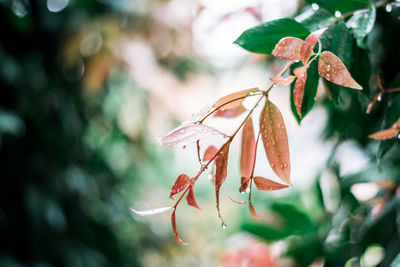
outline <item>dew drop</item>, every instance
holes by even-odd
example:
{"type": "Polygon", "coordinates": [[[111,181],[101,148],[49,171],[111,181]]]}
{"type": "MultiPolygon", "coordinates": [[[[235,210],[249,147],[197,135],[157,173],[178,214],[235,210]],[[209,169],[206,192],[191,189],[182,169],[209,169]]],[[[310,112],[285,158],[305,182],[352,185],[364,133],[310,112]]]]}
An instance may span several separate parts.
{"type": "Polygon", "coordinates": [[[278,166],[282,169],[284,166],[285,165],[281,164],[278,166]]]}
{"type": "Polygon", "coordinates": [[[379,101],[383,100],[382,99],[382,96],[380,94],[377,99],[379,101]]]}
{"type": "Polygon", "coordinates": [[[285,162],[283,165],[284,168],[287,168],[288,166],[287,162],[286,164],[285,162]]]}
{"type": "Polygon", "coordinates": [[[339,18],[342,14],[341,13],[340,11],[335,11],[335,17],[339,18]]]}
{"type": "Polygon", "coordinates": [[[312,4],[312,9],[315,11],[319,9],[319,5],[315,3],[312,4]]]}
{"type": "Polygon", "coordinates": [[[247,188],[246,191],[246,193],[249,193],[250,192],[250,188],[247,188]]]}
{"type": "Polygon", "coordinates": [[[207,178],[209,179],[207,180],[212,180],[213,176],[211,173],[209,173],[207,178]]]}
{"type": "Polygon", "coordinates": [[[316,97],[314,97],[314,102],[316,99],[316,97]]]}
{"type": "Polygon", "coordinates": [[[222,229],[226,229],[227,227],[227,226],[223,221],[221,225],[222,229]]]}
{"type": "Polygon", "coordinates": [[[331,66],[332,65],[327,65],[326,71],[328,71],[329,73],[331,66]]]}
{"type": "Polygon", "coordinates": [[[283,129],[286,127],[282,124],[281,127],[283,129]]]}
{"type": "Polygon", "coordinates": [[[271,164],[272,169],[275,165],[274,163],[271,163],[271,164]]]}
{"type": "Polygon", "coordinates": [[[241,192],[239,193],[241,194],[245,194],[245,192],[243,191],[241,192]]]}
{"type": "Polygon", "coordinates": [[[330,74],[328,74],[330,73],[326,74],[326,78],[330,79],[328,78],[330,78],[330,74]]]}
{"type": "Polygon", "coordinates": [[[400,139],[400,132],[397,136],[398,139],[400,139]]]}
{"type": "Polygon", "coordinates": [[[392,10],[392,6],[391,5],[387,5],[385,9],[386,11],[386,12],[390,13],[392,10]]]}

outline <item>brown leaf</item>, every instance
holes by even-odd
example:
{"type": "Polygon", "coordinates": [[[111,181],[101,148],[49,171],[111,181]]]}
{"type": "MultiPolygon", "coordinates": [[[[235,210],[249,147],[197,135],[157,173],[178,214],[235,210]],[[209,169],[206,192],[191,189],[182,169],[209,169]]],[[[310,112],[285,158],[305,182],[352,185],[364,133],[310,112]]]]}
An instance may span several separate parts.
{"type": "Polygon", "coordinates": [[[301,47],[303,43],[303,40],[293,37],[285,37],[280,40],[276,45],[273,51],[272,50],[272,55],[279,58],[284,59],[291,61],[299,61],[300,59],[300,55],[301,47]]]}
{"type": "Polygon", "coordinates": [[[234,108],[226,109],[222,109],[224,108],[219,109],[214,113],[214,117],[218,117],[233,118],[238,116],[242,114],[247,110],[240,104],[240,105],[234,108]]]}
{"type": "Polygon", "coordinates": [[[304,95],[304,91],[306,83],[307,77],[307,68],[306,68],[301,67],[296,69],[297,71],[296,75],[297,79],[294,86],[293,93],[294,105],[295,103],[296,110],[300,118],[302,118],[301,110],[302,106],[302,103],[304,95]]]}
{"type": "Polygon", "coordinates": [[[156,214],[164,212],[172,208],[172,206],[168,207],[165,207],[153,209],[143,211],[139,211],[132,208],[130,208],[131,211],[141,216],[147,216],[156,214]]]}
{"type": "Polygon", "coordinates": [[[267,100],[263,109],[262,114],[260,117],[260,129],[261,135],[268,160],[272,168],[277,175],[284,181],[290,185],[290,156],[288,143],[288,139],[286,129],[283,118],[278,108],[274,104],[267,100]]]}
{"type": "Polygon", "coordinates": [[[250,179],[249,177],[245,178],[247,177],[241,177],[241,185],[239,189],[240,194],[241,193],[245,191],[246,191],[247,188],[249,184],[250,179]]]}
{"type": "Polygon", "coordinates": [[[375,96],[369,104],[367,108],[366,113],[369,114],[372,110],[374,106],[375,106],[377,102],[381,100],[383,95],[383,92],[381,92],[376,95],[375,96]]]}
{"type": "Polygon", "coordinates": [[[301,56],[301,60],[305,66],[308,61],[314,48],[320,37],[327,29],[328,28],[323,28],[312,33],[305,39],[301,47],[301,53],[300,51],[301,56]]]}
{"type": "Polygon", "coordinates": [[[173,146],[175,147],[180,146],[182,147],[189,144],[201,139],[216,135],[223,135],[222,133],[215,129],[211,127],[201,124],[188,124],[190,125],[181,126],[175,129],[168,134],[164,137],[159,140],[160,144],[166,146],[173,146]]]}
{"type": "Polygon", "coordinates": [[[178,235],[176,224],[175,212],[176,210],[175,208],[171,216],[171,222],[174,234],[177,241],[179,243],[183,245],[187,245],[187,243],[184,243],[180,238],[178,235]]]}
{"type": "Polygon", "coordinates": [[[244,125],[242,133],[241,154],[240,164],[241,172],[241,176],[244,177],[250,177],[252,172],[253,167],[255,158],[255,138],[252,120],[250,116],[244,125]]]}
{"type": "Polygon", "coordinates": [[[192,183],[189,187],[189,192],[186,198],[188,205],[192,206],[201,210],[201,209],[198,204],[195,198],[194,189],[194,187],[192,183]]]}
{"type": "Polygon", "coordinates": [[[355,89],[362,90],[362,88],[351,76],[348,70],[344,64],[337,56],[332,53],[328,51],[325,51],[321,53],[318,65],[318,69],[319,75],[329,81],[338,85],[355,89]]]}
{"type": "Polygon", "coordinates": [[[256,176],[258,177],[254,177],[254,182],[258,190],[267,191],[274,191],[289,187],[286,185],[284,185],[268,179],[267,178],[256,176]]]}
{"type": "Polygon", "coordinates": [[[228,142],[223,145],[224,146],[218,156],[217,156],[215,161],[216,167],[215,181],[216,195],[217,209],[219,213],[219,191],[227,176],[227,170],[228,160],[230,141],[231,143],[230,139],[228,142]]]}
{"type": "Polygon", "coordinates": [[[259,218],[251,202],[249,202],[249,210],[251,214],[254,218],[259,219],[259,218]]]}
{"type": "Polygon", "coordinates": [[[236,108],[236,107],[240,106],[243,101],[246,97],[252,93],[255,93],[261,91],[257,88],[249,88],[251,89],[247,89],[235,92],[227,95],[219,99],[213,106],[213,108],[219,108],[223,110],[236,108]],[[220,106],[224,105],[223,106],[223,107],[220,106]]]}
{"type": "Polygon", "coordinates": [[[271,81],[277,84],[285,85],[289,85],[293,82],[296,77],[297,76],[289,75],[291,76],[287,76],[289,77],[285,79],[284,77],[280,76],[275,76],[270,78],[271,81]]]}
{"type": "Polygon", "coordinates": [[[212,145],[208,147],[204,153],[203,160],[204,161],[208,161],[212,159],[218,151],[218,149],[214,146],[212,145]]]}
{"type": "Polygon", "coordinates": [[[182,175],[179,175],[171,189],[170,198],[174,200],[173,196],[178,193],[182,192],[190,183],[190,178],[186,175],[184,174],[180,174],[182,175]]]}

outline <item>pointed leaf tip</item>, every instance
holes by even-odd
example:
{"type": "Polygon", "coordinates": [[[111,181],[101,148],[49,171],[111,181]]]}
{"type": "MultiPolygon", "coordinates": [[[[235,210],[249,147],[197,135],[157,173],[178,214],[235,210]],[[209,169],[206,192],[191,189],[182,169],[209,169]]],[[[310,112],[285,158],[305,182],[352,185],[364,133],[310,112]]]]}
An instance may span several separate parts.
{"type": "Polygon", "coordinates": [[[300,59],[300,53],[303,42],[301,39],[293,37],[285,37],[280,40],[276,45],[272,52],[272,55],[279,58],[288,60],[293,61],[299,61],[300,59]]]}
{"type": "Polygon", "coordinates": [[[259,219],[259,217],[256,212],[254,208],[254,207],[250,201],[249,203],[249,210],[251,214],[254,218],[259,219]]]}
{"type": "Polygon", "coordinates": [[[184,243],[179,236],[177,231],[176,222],[175,213],[176,209],[175,208],[171,216],[171,222],[174,234],[175,237],[178,243],[182,245],[187,245],[187,243],[184,243]]]}
{"type": "Polygon", "coordinates": [[[153,209],[143,211],[139,211],[134,209],[131,207],[130,208],[131,211],[141,216],[148,216],[164,212],[172,208],[172,206],[168,206],[170,207],[165,207],[153,209]]]}
{"type": "Polygon", "coordinates": [[[301,47],[301,53],[300,51],[301,56],[301,60],[304,65],[307,63],[315,46],[318,41],[320,37],[327,29],[328,28],[323,28],[312,33],[306,38],[302,46],[301,47]]]}
{"type": "Polygon", "coordinates": [[[190,179],[187,175],[183,174],[180,174],[182,175],[179,175],[171,189],[170,198],[173,199],[174,199],[173,197],[174,195],[179,193],[183,191],[191,182],[190,183],[190,179]]]}
{"type": "Polygon", "coordinates": [[[321,53],[318,65],[318,72],[320,76],[331,82],[341,86],[352,88],[357,90],[361,90],[363,89],[351,76],[348,70],[344,64],[337,56],[332,53],[328,51],[325,51],[321,53]]]}
{"type": "Polygon", "coordinates": [[[220,109],[224,110],[228,109],[232,109],[236,108],[241,105],[244,99],[248,96],[253,93],[255,93],[261,91],[257,88],[249,88],[251,89],[247,89],[235,92],[222,97],[218,100],[216,102],[212,107],[215,109],[220,109]]]}
{"type": "Polygon", "coordinates": [[[254,182],[258,190],[265,191],[273,191],[282,189],[288,187],[288,185],[284,185],[268,179],[267,178],[256,176],[258,177],[254,177],[254,182]]]}

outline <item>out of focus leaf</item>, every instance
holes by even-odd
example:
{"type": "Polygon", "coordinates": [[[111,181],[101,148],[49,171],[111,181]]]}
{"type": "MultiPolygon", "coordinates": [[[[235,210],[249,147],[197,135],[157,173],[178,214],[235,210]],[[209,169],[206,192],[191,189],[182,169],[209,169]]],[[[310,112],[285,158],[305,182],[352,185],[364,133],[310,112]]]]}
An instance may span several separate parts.
{"type": "Polygon", "coordinates": [[[201,210],[201,209],[197,202],[195,198],[194,189],[194,187],[192,183],[189,187],[189,191],[186,198],[188,205],[192,206],[201,210]]]}
{"type": "Polygon", "coordinates": [[[303,25],[311,32],[313,32],[325,27],[336,19],[332,13],[323,8],[319,8],[318,10],[308,10],[296,17],[296,21],[300,22],[303,25]]]}
{"type": "Polygon", "coordinates": [[[243,127],[242,133],[241,154],[240,163],[241,173],[241,177],[245,177],[249,178],[251,176],[255,158],[255,139],[254,132],[253,123],[251,118],[248,118],[248,119],[243,127]]]}
{"type": "Polygon", "coordinates": [[[271,167],[278,176],[284,181],[289,184],[291,184],[290,179],[290,156],[288,143],[288,139],[286,129],[283,118],[278,108],[272,103],[267,99],[260,118],[260,131],[266,154],[271,167]]]}
{"type": "Polygon", "coordinates": [[[254,218],[259,219],[259,218],[254,208],[254,207],[250,201],[249,204],[249,210],[251,214],[254,218]]]}
{"type": "Polygon", "coordinates": [[[319,6],[324,8],[333,13],[336,11],[341,11],[339,12],[344,13],[362,9],[370,5],[370,1],[368,0],[306,0],[307,2],[312,3],[318,4],[319,6]]]}
{"type": "Polygon", "coordinates": [[[208,161],[212,159],[216,154],[218,151],[218,149],[214,146],[212,145],[208,147],[204,153],[203,160],[204,161],[208,161]]]}
{"type": "Polygon", "coordinates": [[[321,76],[327,80],[338,85],[355,89],[362,90],[362,87],[354,80],[344,64],[337,56],[332,53],[328,51],[323,51],[319,59],[318,71],[321,76]]]}
{"type": "Polygon", "coordinates": [[[300,54],[301,48],[303,44],[303,40],[293,37],[285,37],[280,40],[276,45],[272,52],[272,55],[279,58],[291,61],[299,61],[300,59],[300,54]]]}
{"type": "Polygon", "coordinates": [[[249,29],[242,33],[239,37],[234,43],[251,52],[269,54],[271,54],[275,46],[282,38],[290,36],[291,37],[296,37],[302,39],[306,38],[310,33],[304,26],[297,22],[293,19],[289,18],[283,18],[264,23],[258,26],[249,29]]]}
{"type": "Polygon", "coordinates": [[[284,77],[280,76],[275,76],[270,78],[271,81],[277,84],[285,85],[289,85],[295,80],[296,76],[292,75],[289,75],[291,76],[287,76],[289,77],[285,79],[284,77]]]}
{"type": "Polygon", "coordinates": [[[160,144],[166,146],[182,147],[184,146],[197,141],[198,140],[212,136],[219,135],[223,135],[222,133],[212,127],[201,124],[190,124],[188,125],[181,126],[173,130],[164,137],[159,140],[160,144]]]}
{"type": "Polygon", "coordinates": [[[274,191],[289,187],[286,185],[284,185],[271,180],[263,177],[257,176],[258,177],[254,177],[254,182],[258,190],[267,191],[274,191]]]}
{"type": "Polygon", "coordinates": [[[385,140],[394,138],[398,135],[400,130],[395,128],[390,128],[388,129],[382,130],[368,136],[370,138],[377,140],[385,140]]]}
{"type": "Polygon", "coordinates": [[[213,106],[214,109],[218,109],[222,111],[224,110],[237,108],[237,107],[241,105],[243,101],[248,95],[253,94],[259,92],[259,88],[251,88],[232,93],[225,96],[216,101],[216,102],[213,106]]]}
{"type": "Polygon", "coordinates": [[[182,192],[190,183],[190,179],[187,175],[183,174],[179,175],[171,189],[171,192],[169,197],[172,199],[174,199],[173,196],[178,193],[182,192]]]}
{"type": "Polygon", "coordinates": [[[368,10],[362,10],[355,12],[353,16],[347,21],[346,25],[351,29],[359,47],[366,48],[365,39],[365,38],[371,31],[375,23],[376,15],[376,10],[375,8],[372,4],[368,10]]]}
{"type": "Polygon", "coordinates": [[[323,28],[313,32],[305,39],[303,45],[302,43],[301,50],[300,54],[301,56],[301,61],[303,62],[304,66],[308,61],[314,48],[320,37],[327,29],[328,28],[323,28]]]}
{"type": "Polygon", "coordinates": [[[176,239],[178,243],[183,245],[187,245],[187,243],[184,243],[179,236],[177,230],[176,224],[175,211],[176,211],[175,208],[171,216],[171,222],[174,234],[176,239]]]}
{"type": "Polygon", "coordinates": [[[171,206],[169,207],[165,207],[153,209],[143,211],[139,211],[132,208],[130,208],[131,211],[141,216],[147,216],[156,214],[164,212],[171,209],[173,207],[171,206]]]}
{"type": "Polygon", "coordinates": [[[227,171],[228,159],[229,151],[230,141],[229,141],[222,146],[224,146],[221,151],[216,158],[215,162],[216,166],[215,182],[216,196],[217,207],[218,213],[219,211],[219,191],[227,176],[227,171]]]}

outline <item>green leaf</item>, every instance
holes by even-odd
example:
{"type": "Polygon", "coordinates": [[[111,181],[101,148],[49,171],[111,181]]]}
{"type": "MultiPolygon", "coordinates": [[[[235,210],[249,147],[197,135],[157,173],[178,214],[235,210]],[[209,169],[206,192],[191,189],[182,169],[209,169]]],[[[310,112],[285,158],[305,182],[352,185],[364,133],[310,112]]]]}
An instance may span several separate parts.
{"type": "Polygon", "coordinates": [[[314,3],[319,5],[319,6],[324,8],[333,13],[336,11],[341,11],[339,12],[344,13],[362,9],[371,4],[369,0],[307,0],[308,3],[314,3]]]}
{"type": "Polygon", "coordinates": [[[374,6],[371,6],[368,10],[364,10],[358,11],[347,21],[346,25],[351,29],[359,47],[363,48],[367,48],[366,41],[366,37],[371,31],[375,23],[376,15],[376,10],[374,6]]]}
{"type": "MultiPolygon", "coordinates": [[[[322,35],[321,40],[323,48],[322,51],[326,50],[331,52],[341,59],[344,64],[351,74],[352,74],[351,66],[353,53],[353,38],[350,31],[342,21],[339,21],[337,24],[330,28],[322,35]]],[[[339,94],[341,90],[350,90],[348,89],[344,89],[345,87],[340,86],[327,81],[328,86],[332,95],[333,102],[336,104],[339,104],[339,94]]]]}
{"type": "Polygon", "coordinates": [[[309,9],[301,14],[295,18],[298,22],[305,26],[310,32],[313,32],[320,29],[325,27],[336,19],[330,12],[325,9],[321,8],[319,8],[319,9],[315,11],[311,9],[309,9]]]}
{"type": "MultiPolygon", "coordinates": [[[[317,60],[314,60],[309,67],[307,71],[307,79],[305,87],[304,92],[303,100],[301,110],[302,117],[301,119],[297,113],[294,101],[293,93],[294,87],[294,82],[290,86],[290,97],[291,109],[299,125],[301,121],[307,114],[312,108],[314,104],[317,91],[319,78],[318,69],[318,65],[317,60]]],[[[292,65],[291,70],[292,72],[297,67],[303,66],[300,62],[299,62],[292,65]]]]}
{"type": "Polygon", "coordinates": [[[400,266],[400,252],[391,263],[389,267],[395,267],[400,266]]]}
{"type": "Polygon", "coordinates": [[[285,37],[295,37],[305,39],[310,33],[305,27],[291,18],[284,18],[270,21],[244,31],[234,43],[251,52],[267,54],[271,54],[275,46],[279,41],[281,39],[285,37]]]}

